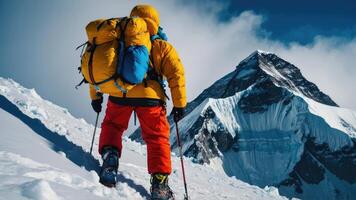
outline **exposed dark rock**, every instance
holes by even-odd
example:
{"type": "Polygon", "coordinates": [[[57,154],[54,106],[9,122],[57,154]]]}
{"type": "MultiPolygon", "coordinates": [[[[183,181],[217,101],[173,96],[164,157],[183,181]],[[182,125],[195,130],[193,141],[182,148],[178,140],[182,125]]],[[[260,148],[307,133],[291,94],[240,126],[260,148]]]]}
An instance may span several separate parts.
{"type": "Polygon", "coordinates": [[[224,152],[230,150],[235,140],[227,130],[222,126],[218,126],[217,131],[209,131],[207,125],[208,122],[214,118],[215,118],[215,114],[209,106],[205,111],[204,115],[199,117],[199,118],[189,131],[189,135],[195,136],[194,140],[194,144],[190,146],[190,147],[185,153],[186,156],[193,157],[196,162],[201,163],[210,163],[209,159],[219,156],[219,151],[224,152]]]}
{"type": "MultiPolygon", "coordinates": [[[[346,181],[351,184],[354,184],[356,181],[356,146],[354,141],[354,147],[345,147],[338,151],[331,151],[327,144],[316,144],[314,141],[315,139],[309,136],[305,144],[304,152],[300,160],[295,166],[293,171],[289,174],[289,178],[281,182],[280,185],[287,186],[294,186],[296,193],[302,193],[302,181],[303,181],[309,184],[317,184],[324,180],[326,169],[332,173],[339,178],[346,181]]],[[[336,193],[337,196],[337,190],[336,193]]]]}
{"type": "Polygon", "coordinates": [[[335,151],[331,151],[327,144],[323,144],[319,145],[314,143],[313,140],[308,140],[305,144],[307,151],[325,167],[331,172],[339,178],[346,181],[351,184],[356,183],[356,146],[355,141],[353,147],[345,146],[341,150],[335,151]]]}
{"type": "Polygon", "coordinates": [[[285,95],[285,90],[286,89],[275,86],[273,82],[270,80],[266,80],[264,81],[258,82],[254,87],[252,91],[243,95],[241,99],[238,104],[239,108],[245,112],[247,113],[264,112],[267,108],[270,105],[279,102],[285,95]]]}
{"type": "Polygon", "coordinates": [[[282,75],[287,78],[287,81],[283,79],[278,81],[284,86],[291,88],[295,87],[306,96],[318,102],[328,105],[334,106],[338,106],[329,96],[325,94],[321,91],[319,89],[314,83],[310,82],[303,76],[298,68],[292,64],[280,58],[274,54],[261,54],[259,58],[260,62],[268,63],[270,65],[274,66],[278,71],[282,75]]]}
{"type": "Polygon", "coordinates": [[[234,143],[234,139],[231,134],[224,129],[218,129],[218,131],[216,132],[212,132],[212,136],[216,139],[218,146],[217,145],[218,149],[222,152],[225,152],[229,150],[231,150],[230,149],[234,143]]]}

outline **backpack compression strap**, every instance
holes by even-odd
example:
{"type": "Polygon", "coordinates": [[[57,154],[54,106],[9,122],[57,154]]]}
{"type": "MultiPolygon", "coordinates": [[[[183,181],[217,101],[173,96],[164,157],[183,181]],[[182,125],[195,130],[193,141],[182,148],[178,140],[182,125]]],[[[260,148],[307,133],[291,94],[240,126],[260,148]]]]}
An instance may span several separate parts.
{"type": "MultiPolygon", "coordinates": [[[[77,51],[78,49],[82,48],[81,51],[80,55],[81,61],[82,64],[82,59],[84,51],[84,50],[88,44],[88,42],[86,42],[82,44],[77,47],[76,48],[77,51]]],[[[84,83],[88,83],[88,82],[83,76],[83,78],[80,83],[75,86],[75,89],[79,89],[77,88],[79,87],[84,83]]],[[[78,69],[79,73],[81,73],[81,66],[79,66],[78,69]]]]}
{"type": "Polygon", "coordinates": [[[97,46],[95,40],[96,42],[96,38],[94,36],[93,41],[93,45],[92,43],[89,50],[90,54],[90,55],[88,63],[88,67],[89,77],[91,82],[94,86],[98,84],[95,81],[93,73],[93,62],[94,52],[97,46]]]}
{"type": "MultiPolygon", "coordinates": [[[[89,59],[88,65],[89,69],[89,74],[92,84],[96,90],[100,90],[99,85],[110,81],[111,80],[115,79],[115,74],[111,77],[102,81],[98,82],[95,82],[93,74],[92,64],[93,62],[93,58],[94,52],[96,48],[95,38],[93,38],[93,44],[90,44],[89,41],[86,42],[78,46],[76,49],[77,50],[80,48],[82,48],[80,55],[81,59],[82,58],[84,51],[84,50],[87,46],[92,45],[88,51],[91,52],[89,59]]],[[[100,29],[104,24],[105,23],[109,23],[110,20],[118,20],[118,18],[110,18],[100,23],[97,27],[97,31],[101,30],[100,29]]],[[[76,89],[84,83],[88,83],[90,82],[83,77],[82,81],[74,87],[76,88],[76,89]]],[[[81,67],[78,68],[79,72],[80,74],[81,72],[81,67]]]]}
{"type": "MultiPolygon", "coordinates": [[[[116,81],[117,77],[117,73],[116,73],[112,76],[109,78],[99,82],[95,82],[93,74],[93,68],[92,64],[93,62],[93,58],[94,52],[97,46],[95,42],[95,39],[97,38],[93,38],[93,42],[92,46],[90,50],[91,53],[89,59],[89,64],[88,62],[89,68],[89,73],[90,79],[94,87],[97,91],[100,91],[100,89],[99,85],[103,84],[112,80],[115,80],[116,85],[117,85],[116,81]]],[[[114,20],[118,18],[111,18],[104,21],[97,26],[97,30],[98,30],[102,27],[104,23],[109,23],[110,20],[114,20]]],[[[124,31],[126,29],[128,23],[126,23],[124,31]]],[[[124,91],[122,90],[126,91],[122,88],[119,90],[124,91]]],[[[121,20],[119,24],[118,22],[118,25],[121,24],[121,20]]],[[[121,25],[120,26],[120,31],[121,29],[121,25]]],[[[125,34],[120,34],[123,35],[125,34]]],[[[121,35],[120,38],[122,37],[121,35]]],[[[124,49],[124,46],[123,47],[124,49]]]]}

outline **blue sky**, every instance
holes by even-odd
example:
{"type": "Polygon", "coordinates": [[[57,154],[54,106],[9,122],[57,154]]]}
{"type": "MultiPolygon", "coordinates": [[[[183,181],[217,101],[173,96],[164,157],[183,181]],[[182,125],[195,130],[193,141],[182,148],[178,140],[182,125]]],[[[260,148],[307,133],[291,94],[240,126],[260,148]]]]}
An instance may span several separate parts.
{"type": "MultiPolygon", "coordinates": [[[[219,12],[219,19],[222,21],[226,21],[246,10],[252,10],[258,14],[265,16],[265,20],[262,26],[266,31],[266,35],[273,39],[285,42],[297,41],[303,44],[311,43],[316,35],[349,37],[354,37],[356,34],[356,1],[352,0],[341,0],[337,1],[333,0],[300,0],[296,1],[274,0],[231,0],[229,1],[225,1],[219,12]]],[[[200,0],[193,2],[193,4],[202,4],[207,1],[200,0]]],[[[186,0],[186,3],[191,3],[193,1],[186,0]]]]}
{"type": "Polygon", "coordinates": [[[189,101],[212,83],[234,69],[238,62],[257,49],[275,52],[283,58],[298,66],[306,77],[316,84],[342,106],[356,110],[356,89],[353,85],[356,77],[356,68],[354,61],[356,54],[356,40],[355,27],[356,11],[355,3],[349,0],[329,1],[297,1],[293,4],[289,1],[224,1],[156,1],[80,0],[73,1],[69,0],[54,1],[48,0],[0,0],[0,16],[2,20],[2,27],[0,31],[0,76],[13,79],[28,88],[34,88],[41,96],[69,109],[75,116],[82,117],[91,122],[95,116],[91,108],[86,85],[76,91],[73,86],[81,80],[76,70],[79,64],[79,52],[74,51],[75,47],[87,39],[83,28],[92,19],[128,15],[132,7],[140,2],[151,3],[161,12],[162,24],[169,37],[171,43],[175,46],[181,57],[186,69],[189,101]],[[201,70],[210,72],[201,77],[201,70]]]}

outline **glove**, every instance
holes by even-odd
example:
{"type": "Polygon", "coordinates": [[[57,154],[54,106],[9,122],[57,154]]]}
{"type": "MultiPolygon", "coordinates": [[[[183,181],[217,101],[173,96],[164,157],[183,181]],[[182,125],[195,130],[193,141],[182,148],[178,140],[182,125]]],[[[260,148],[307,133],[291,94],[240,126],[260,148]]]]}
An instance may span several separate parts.
{"type": "Polygon", "coordinates": [[[92,100],[91,104],[93,109],[95,112],[100,113],[102,109],[103,97],[102,95],[96,95],[101,97],[100,98],[95,100],[92,100]]]}
{"type": "Polygon", "coordinates": [[[185,113],[185,107],[181,108],[175,107],[172,109],[171,115],[173,115],[173,118],[175,122],[178,122],[179,121],[184,117],[185,113]]]}

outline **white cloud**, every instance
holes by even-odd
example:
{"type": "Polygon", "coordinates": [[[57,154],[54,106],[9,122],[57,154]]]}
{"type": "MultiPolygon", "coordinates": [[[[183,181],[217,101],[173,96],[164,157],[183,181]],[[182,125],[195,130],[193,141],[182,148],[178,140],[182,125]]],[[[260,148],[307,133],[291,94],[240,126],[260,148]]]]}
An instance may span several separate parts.
{"type": "Polygon", "coordinates": [[[205,9],[200,10],[198,6],[185,8],[183,5],[178,6],[173,4],[169,4],[161,8],[163,26],[167,27],[167,31],[172,43],[176,46],[186,67],[188,94],[190,100],[197,96],[200,92],[212,83],[234,69],[238,62],[255,50],[260,49],[273,52],[300,68],[303,74],[308,80],[317,84],[322,91],[331,96],[340,106],[350,108],[356,111],[356,89],[354,82],[356,75],[356,67],[354,63],[354,59],[356,55],[356,38],[350,39],[316,36],[312,44],[303,45],[296,43],[283,44],[282,42],[270,39],[264,35],[270,30],[263,30],[261,26],[264,20],[264,16],[258,15],[251,11],[246,11],[226,22],[217,21],[217,12],[205,12],[205,9]]]}
{"type": "Polygon", "coordinates": [[[292,44],[289,48],[276,50],[282,57],[298,66],[307,79],[317,84],[320,89],[327,94],[342,107],[350,108],[356,111],[356,94],[355,96],[356,89],[355,85],[356,73],[355,59],[356,53],[356,39],[346,41],[341,38],[327,38],[319,36],[315,38],[314,43],[306,46],[296,44],[292,44]]]}
{"type": "MultiPolygon", "coordinates": [[[[356,54],[356,39],[350,40],[342,40],[342,38],[328,38],[317,36],[312,44],[302,45],[295,43],[285,44],[264,36],[269,30],[264,30],[260,27],[265,17],[250,11],[246,11],[226,22],[222,22],[217,19],[218,12],[225,8],[225,4],[205,2],[204,6],[193,4],[183,5],[178,1],[156,1],[150,2],[160,11],[162,25],[167,33],[170,41],[177,49],[185,65],[187,80],[187,91],[189,100],[193,100],[202,90],[208,87],[215,81],[233,70],[238,63],[252,52],[257,49],[275,52],[283,58],[300,68],[304,76],[316,84],[327,94],[342,106],[356,110],[356,88],[353,83],[356,76],[356,67],[354,61],[356,54]]],[[[31,29],[27,28],[27,35],[34,34],[36,38],[26,40],[30,48],[30,56],[36,58],[36,62],[28,58],[27,63],[32,67],[14,66],[8,69],[21,71],[31,69],[25,74],[19,78],[28,78],[27,82],[47,98],[66,107],[77,116],[81,116],[92,122],[95,117],[91,108],[86,86],[77,91],[73,87],[80,80],[80,76],[76,72],[75,68],[79,63],[79,53],[74,53],[74,47],[85,40],[84,26],[90,21],[97,18],[128,15],[131,9],[137,2],[119,1],[107,1],[103,2],[82,0],[78,1],[42,2],[43,7],[36,7],[37,10],[27,9],[29,15],[24,14],[23,18],[27,19],[26,23],[30,23],[35,11],[37,18],[44,21],[31,29]]]]}

